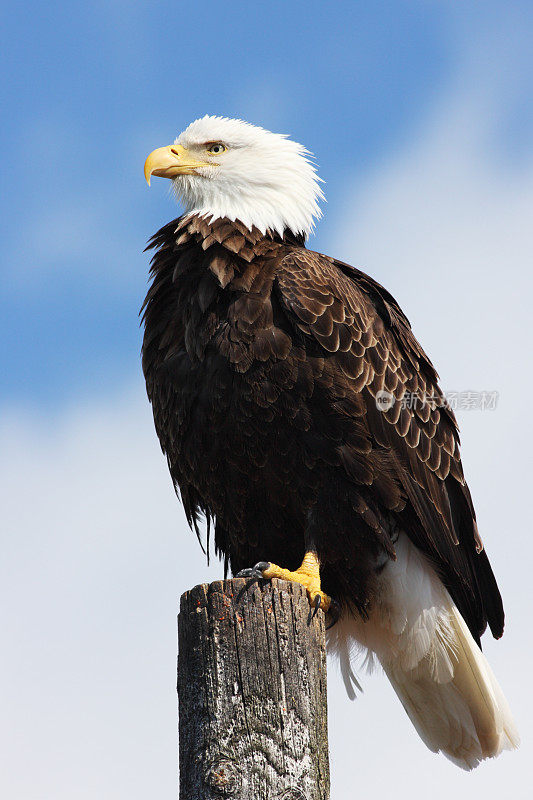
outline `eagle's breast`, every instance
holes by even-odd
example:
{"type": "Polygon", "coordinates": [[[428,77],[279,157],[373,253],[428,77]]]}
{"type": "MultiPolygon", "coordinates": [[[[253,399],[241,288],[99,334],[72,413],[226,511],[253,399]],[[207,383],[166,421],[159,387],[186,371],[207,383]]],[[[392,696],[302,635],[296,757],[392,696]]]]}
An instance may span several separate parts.
{"type": "MultiPolygon", "coordinates": [[[[313,457],[305,454],[301,434],[312,427],[309,403],[323,365],[320,359],[309,360],[303,347],[297,344],[279,308],[274,289],[277,267],[286,251],[286,245],[227,224],[206,227],[196,218],[169,232],[154,264],[158,268],[145,307],[146,332],[143,349],[143,365],[158,434],[171,468],[172,477],[183,493],[192,490],[203,508],[235,536],[250,529],[250,522],[276,535],[276,525],[260,519],[267,495],[272,508],[280,510],[280,518],[297,529],[304,524],[305,507],[316,492],[313,457]]],[[[247,547],[253,546],[254,534],[247,536],[247,547]]]]}

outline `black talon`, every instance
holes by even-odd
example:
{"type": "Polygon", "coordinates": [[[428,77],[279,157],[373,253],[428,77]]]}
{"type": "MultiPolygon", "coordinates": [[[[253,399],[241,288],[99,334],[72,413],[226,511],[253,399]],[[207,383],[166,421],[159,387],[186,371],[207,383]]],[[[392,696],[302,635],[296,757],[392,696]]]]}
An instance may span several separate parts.
{"type": "MultiPolygon", "coordinates": [[[[245,585],[238,593],[236,599],[239,602],[245,592],[247,592],[254,584],[259,582],[259,578],[253,576],[248,579],[245,585]]],[[[239,577],[238,575],[234,577],[239,577]]]]}
{"type": "Polygon", "coordinates": [[[237,600],[239,600],[243,593],[249,589],[255,582],[258,582],[263,579],[263,571],[271,567],[270,562],[266,562],[262,561],[257,563],[254,567],[240,570],[234,577],[248,579],[248,583],[246,585],[237,595],[237,600]]]}
{"type": "Polygon", "coordinates": [[[314,618],[317,614],[321,606],[322,599],[322,595],[317,595],[317,597],[315,601],[314,612],[313,610],[312,618],[314,618]]]}
{"type": "Polygon", "coordinates": [[[239,571],[235,577],[240,578],[250,578],[263,579],[263,571],[270,567],[270,563],[262,561],[257,563],[254,567],[250,568],[246,568],[239,571]]]}
{"type": "Polygon", "coordinates": [[[330,619],[329,623],[326,627],[326,630],[328,630],[334,626],[338,621],[340,617],[340,605],[336,601],[332,599],[330,606],[328,610],[328,619],[330,619]]]}
{"type": "Polygon", "coordinates": [[[321,595],[316,595],[316,605],[313,606],[311,601],[307,622],[307,625],[310,625],[312,621],[317,614],[321,604],[321,595]]]}
{"type": "Polygon", "coordinates": [[[255,568],[245,568],[238,572],[235,576],[237,578],[244,578],[253,577],[255,576],[254,569],[255,568]]]}

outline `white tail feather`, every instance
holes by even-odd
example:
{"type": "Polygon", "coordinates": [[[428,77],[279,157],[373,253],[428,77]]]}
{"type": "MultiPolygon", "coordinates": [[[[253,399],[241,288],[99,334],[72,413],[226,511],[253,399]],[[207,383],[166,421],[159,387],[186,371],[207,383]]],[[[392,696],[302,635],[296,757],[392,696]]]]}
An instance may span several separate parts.
{"type": "Polygon", "coordinates": [[[354,616],[345,616],[328,633],[328,647],[339,655],[344,682],[350,696],[355,696],[354,685],[359,687],[351,667],[351,652],[353,648],[367,648],[370,664],[374,656],[378,659],[421,738],[432,752],[442,751],[445,756],[464,769],[473,769],[485,758],[498,756],[502,750],[517,748],[519,739],[507,702],[486,659],[477,645],[447,591],[431,566],[403,533],[396,544],[397,561],[389,563],[383,572],[380,595],[366,622],[354,616]]]}

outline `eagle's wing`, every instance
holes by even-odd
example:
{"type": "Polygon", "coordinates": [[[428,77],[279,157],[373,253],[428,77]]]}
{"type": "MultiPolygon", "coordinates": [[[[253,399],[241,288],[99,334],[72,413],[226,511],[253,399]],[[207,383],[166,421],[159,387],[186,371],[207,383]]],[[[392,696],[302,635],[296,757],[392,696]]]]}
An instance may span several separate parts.
{"type": "Polygon", "coordinates": [[[409,322],[392,296],[369,276],[347,265],[317,253],[299,248],[285,256],[278,271],[276,285],[280,301],[294,329],[317,342],[321,351],[348,378],[351,390],[363,398],[368,429],[375,447],[385,449],[393,461],[395,474],[408,500],[403,516],[406,532],[412,540],[433,562],[477,641],[488,623],[494,636],[502,636],[504,617],[501,596],[477,531],[474,508],[462,471],[457,422],[438,385],[437,373],[412,333],[409,322]],[[379,409],[376,398],[384,403],[379,409]]]}

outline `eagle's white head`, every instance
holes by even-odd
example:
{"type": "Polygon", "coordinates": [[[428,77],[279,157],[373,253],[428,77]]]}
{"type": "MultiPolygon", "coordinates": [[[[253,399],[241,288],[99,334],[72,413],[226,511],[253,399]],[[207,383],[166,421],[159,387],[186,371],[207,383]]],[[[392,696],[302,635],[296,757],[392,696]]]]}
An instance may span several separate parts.
{"type": "Polygon", "coordinates": [[[310,154],[303,146],[280,134],[275,134],[240,120],[211,116],[206,116],[192,123],[179,135],[174,144],[154,150],[148,157],[145,164],[145,176],[149,184],[151,175],[171,178],[176,195],[188,214],[198,214],[210,220],[226,217],[233,221],[238,219],[248,227],[256,226],[262,233],[269,231],[282,235],[287,228],[297,235],[307,236],[313,229],[315,220],[322,215],[317,201],[324,197],[310,154]]]}

